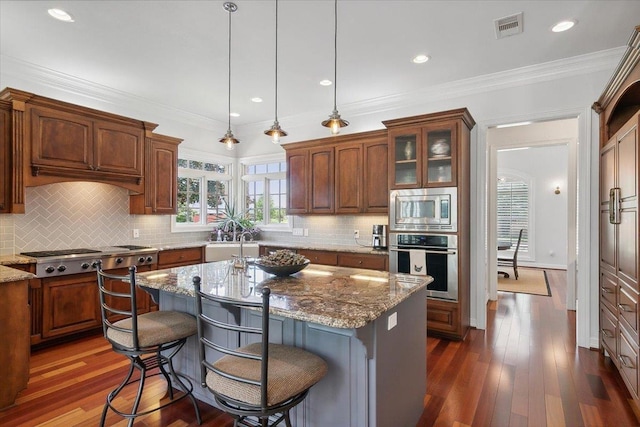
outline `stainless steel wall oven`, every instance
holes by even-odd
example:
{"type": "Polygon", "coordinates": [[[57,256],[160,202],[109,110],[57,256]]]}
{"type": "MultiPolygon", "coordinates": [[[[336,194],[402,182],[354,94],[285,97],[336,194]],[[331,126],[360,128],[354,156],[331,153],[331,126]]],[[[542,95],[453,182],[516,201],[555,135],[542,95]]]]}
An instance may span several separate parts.
{"type": "Polygon", "coordinates": [[[458,301],[458,239],[456,235],[417,233],[390,233],[389,252],[390,272],[417,275],[430,275],[435,279],[427,288],[427,293],[429,297],[452,301],[458,301]]]}

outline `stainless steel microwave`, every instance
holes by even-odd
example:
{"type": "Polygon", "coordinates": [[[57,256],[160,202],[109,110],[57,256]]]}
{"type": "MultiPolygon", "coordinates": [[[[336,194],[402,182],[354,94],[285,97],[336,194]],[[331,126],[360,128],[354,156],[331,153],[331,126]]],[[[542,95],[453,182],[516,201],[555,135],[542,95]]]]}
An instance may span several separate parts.
{"type": "Polygon", "coordinates": [[[457,232],[457,187],[441,187],[434,188],[392,190],[390,194],[389,215],[390,231],[438,231],[457,232]]]}

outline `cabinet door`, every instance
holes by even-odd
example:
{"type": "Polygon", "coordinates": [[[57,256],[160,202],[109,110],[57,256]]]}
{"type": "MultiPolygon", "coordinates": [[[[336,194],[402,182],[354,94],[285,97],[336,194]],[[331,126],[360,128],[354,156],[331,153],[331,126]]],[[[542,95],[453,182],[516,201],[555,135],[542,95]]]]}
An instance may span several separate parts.
{"type": "Polygon", "coordinates": [[[41,107],[31,108],[31,140],[32,154],[31,161],[33,166],[46,166],[87,171],[92,169],[94,156],[93,149],[93,125],[91,120],[78,115],[41,107]]]}
{"type": "Polygon", "coordinates": [[[151,170],[145,175],[145,189],[151,193],[151,205],[153,214],[173,214],[177,213],[177,171],[178,143],[161,141],[155,140],[151,140],[151,147],[149,154],[151,158],[147,163],[151,170]]]}
{"type": "Polygon", "coordinates": [[[618,226],[617,245],[618,253],[617,266],[619,275],[637,291],[639,290],[638,283],[638,162],[638,116],[634,116],[616,135],[617,147],[617,180],[620,191],[620,222],[618,226]]]}
{"type": "Polygon", "coordinates": [[[348,253],[338,253],[338,265],[342,267],[361,268],[382,271],[387,271],[387,257],[383,255],[364,254],[348,253]]]}
{"type": "Polygon", "coordinates": [[[314,264],[330,265],[334,266],[338,265],[338,253],[331,251],[314,250],[306,249],[298,249],[297,253],[307,258],[314,264]]]}
{"type": "Polygon", "coordinates": [[[295,150],[287,151],[287,214],[292,215],[306,213],[308,204],[308,194],[307,190],[308,184],[308,149],[295,150]]]}
{"type": "Polygon", "coordinates": [[[335,209],[336,213],[360,213],[363,209],[363,149],[362,144],[355,144],[351,145],[341,146],[335,148],[336,163],[335,190],[336,202],[335,209]]]}
{"type": "Polygon", "coordinates": [[[142,129],[110,122],[102,121],[95,121],[94,169],[103,172],[112,172],[118,174],[142,177],[143,161],[144,133],[142,129]]]}
{"type": "Polygon", "coordinates": [[[61,278],[43,279],[43,329],[42,334],[43,338],[51,338],[63,336],[99,327],[101,326],[101,317],[99,309],[99,304],[96,274],[82,274],[80,275],[73,275],[61,278]]]}
{"type": "Polygon", "coordinates": [[[424,131],[424,156],[423,187],[457,186],[457,164],[456,160],[457,150],[457,122],[451,121],[425,126],[424,131]]]}
{"type": "MultiPolygon", "coordinates": [[[[11,199],[11,176],[12,170],[10,161],[11,161],[11,109],[0,108],[0,180],[0,213],[5,213],[10,211],[11,199]]],[[[3,103],[0,107],[4,107],[3,103]]]]}
{"type": "Polygon", "coordinates": [[[390,130],[388,134],[389,141],[388,143],[391,160],[389,167],[389,188],[393,189],[406,188],[419,188],[422,183],[422,178],[421,174],[422,166],[422,133],[418,126],[413,128],[399,129],[390,130]]]}
{"type": "Polygon", "coordinates": [[[383,140],[364,144],[364,180],[363,187],[364,191],[363,208],[363,212],[374,213],[388,213],[389,195],[388,167],[389,161],[389,155],[388,142],[383,140]]]}
{"type": "Polygon", "coordinates": [[[334,158],[334,148],[315,148],[309,150],[310,177],[309,178],[309,212],[314,213],[325,214],[334,213],[334,182],[335,177],[334,158]]]}
{"type": "Polygon", "coordinates": [[[609,190],[616,187],[615,170],[617,144],[613,141],[601,149],[600,158],[600,227],[600,267],[605,270],[615,274],[617,269],[616,262],[616,226],[610,222],[610,209],[609,190]]]}
{"type": "Polygon", "coordinates": [[[158,251],[158,269],[171,268],[181,266],[199,264],[204,262],[204,247],[197,246],[199,247],[183,248],[158,251]]]}

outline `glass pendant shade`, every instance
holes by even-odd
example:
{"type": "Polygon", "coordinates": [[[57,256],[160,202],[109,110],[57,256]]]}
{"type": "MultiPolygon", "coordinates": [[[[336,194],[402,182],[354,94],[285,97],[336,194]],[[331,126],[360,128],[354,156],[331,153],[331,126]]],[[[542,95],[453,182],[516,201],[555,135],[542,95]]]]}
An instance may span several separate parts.
{"type": "Polygon", "coordinates": [[[340,128],[348,126],[349,122],[341,118],[337,108],[337,0],[334,0],[334,106],[333,111],[329,118],[321,123],[324,126],[330,128],[331,135],[336,135],[340,133],[340,128]]]}
{"type": "Polygon", "coordinates": [[[234,150],[236,144],[238,144],[239,140],[235,138],[231,129],[231,57],[231,14],[237,10],[237,4],[230,2],[225,2],[223,5],[224,9],[229,13],[228,34],[228,129],[226,133],[219,141],[220,143],[224,143],[227,150],[234,150]]]}
{"type": "Polygon", "coordinates": [[[280,142],[280,138],[287,136],[287,132],[286,132],[282,129],[281,128],[277,120],[275,120],[273,126],[272,124],[271,128],[263,132],[263,133],[271,137],[272,143],[277,144],[281,143],[280,142]]]}

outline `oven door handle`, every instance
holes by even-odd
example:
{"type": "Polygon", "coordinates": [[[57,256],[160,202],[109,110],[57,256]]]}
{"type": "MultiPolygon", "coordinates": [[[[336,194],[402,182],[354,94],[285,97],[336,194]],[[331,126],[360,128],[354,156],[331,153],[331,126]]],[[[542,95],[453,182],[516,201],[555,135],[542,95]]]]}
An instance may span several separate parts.
{"type": "MultiPolygon", "coordinates": [[[[431,254],[452,255],[457,255],[457,250],[438,251],[419,249],[417,249],[426,253],[431,254]]],[[[411,250],[409,249],[398,249],[390,248],[389,251],[396,252],[408,252],[411,250]]]]}

